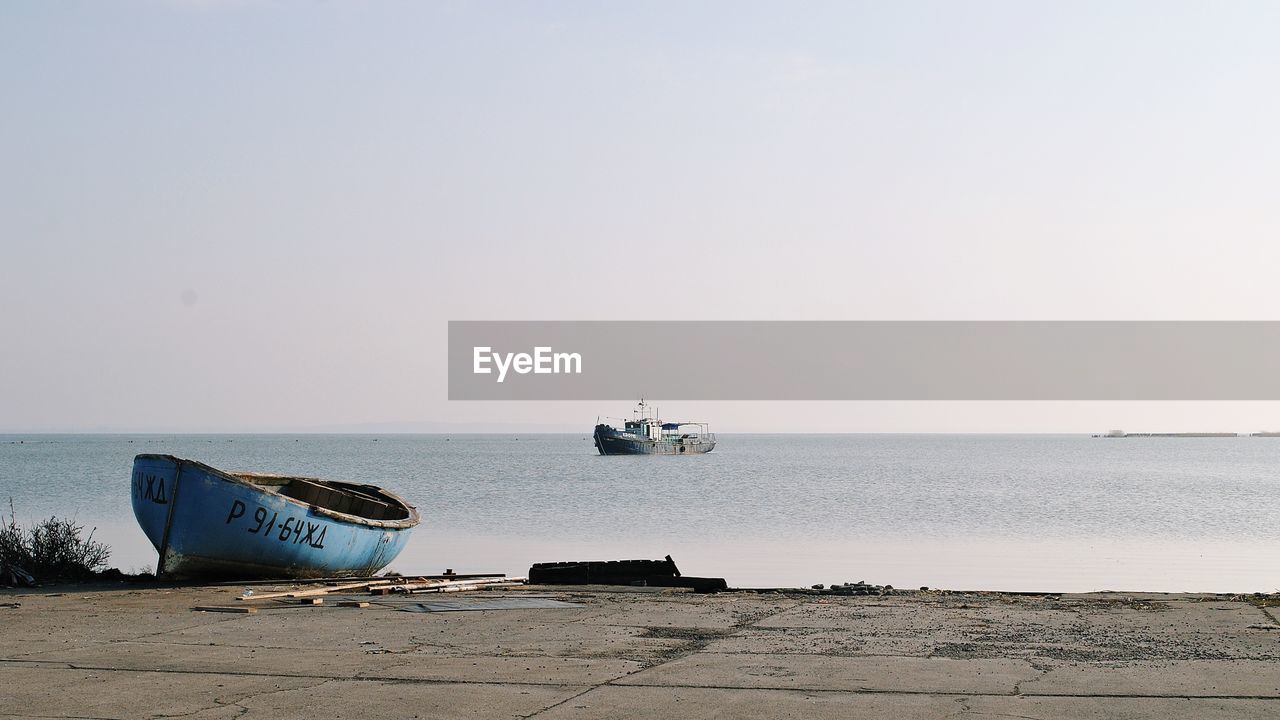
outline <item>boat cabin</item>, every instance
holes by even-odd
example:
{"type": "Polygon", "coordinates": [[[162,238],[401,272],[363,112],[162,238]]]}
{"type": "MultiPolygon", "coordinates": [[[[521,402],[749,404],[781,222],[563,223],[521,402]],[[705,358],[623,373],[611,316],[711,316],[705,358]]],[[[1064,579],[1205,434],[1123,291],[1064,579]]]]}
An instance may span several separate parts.
{"type": "Polygon", "coordinates": [[[633,413],[633,419],[625,421],[624,430],[643,439],[659,442],[671,442],[675,443],[709,441],[714,443],[714,435],[709,432],[709,423],[697,422],[663,422],[657,416],[657,412],[642,399],[633,413]],[[684,432],[681,428],[691,428],[692,432],[684,432]]]}

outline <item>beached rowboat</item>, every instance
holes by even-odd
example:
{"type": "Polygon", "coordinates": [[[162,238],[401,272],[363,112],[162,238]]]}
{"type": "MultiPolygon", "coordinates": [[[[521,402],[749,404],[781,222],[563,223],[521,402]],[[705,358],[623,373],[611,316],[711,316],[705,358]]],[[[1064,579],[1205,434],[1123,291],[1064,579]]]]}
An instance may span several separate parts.
{"type": "Polygon", "coordinates": [[[293,578],[373,575],[397,557],[420,518],[416,508],[390,492],[371,485],[258,473],[227,473],[204,464],[167,455],[142,454],[135,457],[131,486],[132,504],[138,522],[159,553],[157,574],[175,577],[207,576],[293,578]]]}

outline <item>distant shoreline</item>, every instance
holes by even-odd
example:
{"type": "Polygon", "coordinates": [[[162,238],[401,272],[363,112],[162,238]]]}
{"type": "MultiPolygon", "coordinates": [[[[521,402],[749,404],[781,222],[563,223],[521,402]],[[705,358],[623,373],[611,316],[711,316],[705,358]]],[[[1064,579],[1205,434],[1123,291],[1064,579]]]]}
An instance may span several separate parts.
{"type": "Polygon", "coordinates": [[[1280,437],[1280,432],[1272,431],[1249,433],[1221,432],[1177,432],[1155,433],[1149,432],[1129,433],[1121,431],[1112,431],[1104,434],[1095,434],[1091,437],[1100,438],[1210,438],[1235,437],[1280,437]]]}

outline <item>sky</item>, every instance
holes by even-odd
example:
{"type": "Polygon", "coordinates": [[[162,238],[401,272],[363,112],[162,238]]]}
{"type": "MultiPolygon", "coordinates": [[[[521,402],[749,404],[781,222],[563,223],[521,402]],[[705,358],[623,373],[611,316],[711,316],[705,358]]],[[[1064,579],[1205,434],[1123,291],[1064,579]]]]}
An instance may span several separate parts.
{"type": "MultiPolygon", "coordinates": [[[[1280,5],[1264,2],[841,2],[775,3],[257,2],[253,0],[123,0],[119,2],[5,2],[0,14],[0,431],[234,431],[541,428],[576,429],[629,408],[595,403],[448,402],[444,363],[449,319],[1280,320],[1280,181],[1280,5]]],[[[1279,428],[1280,403],[683,403],[671,398],[663,406],[726,431],[1057,432],[1279,428]]]]}

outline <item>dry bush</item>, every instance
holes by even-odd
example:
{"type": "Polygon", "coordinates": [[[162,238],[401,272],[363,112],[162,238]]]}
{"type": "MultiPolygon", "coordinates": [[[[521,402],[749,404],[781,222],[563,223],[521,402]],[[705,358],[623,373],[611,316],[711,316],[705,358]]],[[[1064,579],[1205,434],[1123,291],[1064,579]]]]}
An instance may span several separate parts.
{"type": "Polygon", "coordinates": [[[10,516],[0,524],[0,568],[16,567],[40,578],[76,578],[88,576],[106,567],[111,551],[106,545],[93,540],[93,530],[83,536],[83,527],[71,520],[52,517],[38,522],[29,528],[24,528],[17,524],[11,499],[10,516]]]}

